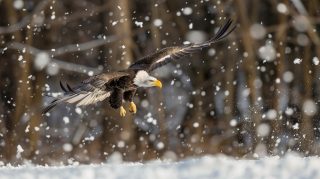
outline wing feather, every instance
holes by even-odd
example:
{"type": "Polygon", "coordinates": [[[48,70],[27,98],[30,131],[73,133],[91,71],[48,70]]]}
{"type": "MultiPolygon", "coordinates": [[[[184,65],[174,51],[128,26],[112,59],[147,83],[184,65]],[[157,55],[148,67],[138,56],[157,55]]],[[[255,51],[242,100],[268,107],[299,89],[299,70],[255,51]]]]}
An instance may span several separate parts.
{"type": "Polygon", "coordinates": [[[67,100],[64,102],[71,103],[76,103],[87,97],[89,94],[83,93],[85,94],[75,94],[67,100]]]}
{"type": "Polygon", "coordinates": [[[110,92],[106,92],[99,90],[98,91],[87,93],[89,94],[85,97],[81,99],[82,100],[77,103],[77,106],[81,106],[86,105],[93,104],[103,100],[110,96],[110,92]]]}
{"type": "Polygon", "coordinates": [[[232,26],[231,28],[232,22],[230,18],[223,26],[221,26],[213,38],[203,43],[199,44],[192,44],[183,46],[169,47],[163,49],[155,53],[145,57],[132,64],[129,68],[131,69],[135,69],[140,70],[140,69],[148,71],[153,71],[153,70],[169,63],[176,59],[179,59],[185,56],[200,50],[213,44],[223,39],[229,35],[236,27],[236,25],[232,26]]]}
{"type": "Polygon", "coordinates": [[[72,87],[68,84],[66,84],[66,88],[60,81],[60,86],[61,88],[64,92],[64,94],[58,97],[51,102],[48,106],[43,109],[42,114],[46,113],[58,104],[63,102],[76,104],[78,106],[88,105],[96,103],[105,99],[109,97],[111,93],[107,86],[110,83],[114,80],[116,80],[122,77],[131,75],[125,72],[112,72],[110,73],[106,73],[94,76],[87,79],[81,82],[78,86],[74,87],[72,87]]]}

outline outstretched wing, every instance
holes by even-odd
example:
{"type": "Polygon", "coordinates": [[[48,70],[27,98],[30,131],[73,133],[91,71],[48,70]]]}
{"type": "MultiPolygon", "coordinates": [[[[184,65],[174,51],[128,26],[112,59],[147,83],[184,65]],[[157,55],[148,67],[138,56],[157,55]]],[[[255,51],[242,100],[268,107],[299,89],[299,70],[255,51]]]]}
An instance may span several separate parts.
{"type": "Polygon", "coordinates": [[[193,44],[182,46],[168,47],[161,50],[155,53],[145,57],[132,64],[129,68],[132,69],[151,71],[169,63],[175,59],[178,59],[202,49],[203,48],[207,47],[214,43],[215,43],[223,39],[231,33],[236,27],[236,25],[235,25],[231,27],[233,21],[229,19],[222,27],[220,27],[218,31],[213,38],[203,43],[199,44],[193,44]]]}
{"type": "Polygon", "coordinates": [[[112,72],[110,73],[102,74],[94,76],[85,80],[82,82],[77,86],[73,88],[66,84],[66,86],[65,86],[60,82],[61,89],[65,92],[64,93],[63,95],[58,97],[54,100],[46,107],[43,109],[42,114],[46,113],[58,104],[62,102],[71,103],[77,104],[77,106],[87,105],[96,103],[105,99],[110,96],[111,91],[109,90],[112,90],[108,88],[108,84],[109,84],[113,81],[125,76],[129,76],[129,74],[125,72],[112,72]]]}

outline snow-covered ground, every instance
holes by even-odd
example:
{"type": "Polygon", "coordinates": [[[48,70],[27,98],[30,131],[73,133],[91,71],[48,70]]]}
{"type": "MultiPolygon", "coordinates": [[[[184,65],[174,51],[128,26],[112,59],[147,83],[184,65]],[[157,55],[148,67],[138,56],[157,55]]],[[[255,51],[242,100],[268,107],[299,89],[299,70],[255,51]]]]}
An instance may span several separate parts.
{"type": "Polygon", "coordinates": [[[178,162],[165,162],[155,161],[144,164],[138,163],[107,164],[95,165],[63,166],[56,167],[30,166],[10,167],[8,166],[0,168],[0,179],[11,179],[15,178],[24,179],[54,179],[58,178],[69,179],[112,179],[131,178],[170,179],[181,178],[185,179],[192,178],[197,179],[201,178],[220,179],[241,178],[245,179],[252,178],[256,179],[261,178],[269,179],[278,178],[283,179],[288,178],[292,179],[297,178],[303,178],[307,179],[314,178],[320,178],[320,158],[316,157],[311,157],[303,158],[293,154],[289,154],[282,158],[276,157],[266,158],[255,160],[236,160],[236,159],[224,156],[207,156],[199,158],[188,159],[178,162]]]}

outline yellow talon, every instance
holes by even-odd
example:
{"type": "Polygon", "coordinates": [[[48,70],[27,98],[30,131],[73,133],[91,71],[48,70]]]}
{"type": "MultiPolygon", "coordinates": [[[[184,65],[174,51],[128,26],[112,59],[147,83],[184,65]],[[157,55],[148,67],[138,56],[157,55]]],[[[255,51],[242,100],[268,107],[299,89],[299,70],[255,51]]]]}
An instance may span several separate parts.
{"type": "Polygon", "coordinates": [[[122,105],[120,108],[120,115],[121,117],[125,117],[126,113],[126,111],[122,105]]]}
{"type": "Polygon", "coordinates": [[[134,113],[138,112],[137,111],[137,110],[136,106],[134,102],[130,102],[129,111],[129,112],[134,113]]]}

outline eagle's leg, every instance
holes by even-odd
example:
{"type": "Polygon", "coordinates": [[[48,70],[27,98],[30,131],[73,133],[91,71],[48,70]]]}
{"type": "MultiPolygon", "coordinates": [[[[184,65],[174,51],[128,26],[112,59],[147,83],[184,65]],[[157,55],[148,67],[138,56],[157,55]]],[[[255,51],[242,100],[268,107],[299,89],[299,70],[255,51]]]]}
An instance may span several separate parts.
{"type": "Polygon", "coordinates": [[[115,88],[112,93],[109,99],[109,102],[112,108],[116,109],[120,109],[120,116],[123,117],[126,115],[126,112],[123,106],[122,107],[123,93],[124,93],[122,89],[116,88],[115,88]]]}
{"type": "Polygon", "coordinates": [[[134,113],[138,112],[137,111],[137,108],[134,102],[133,101],[134,96],[136,92],[135,88],[134,90],[126,91],[124,93],[124,100],[130,102],[129,108],[129,112],[134,113]]]}

